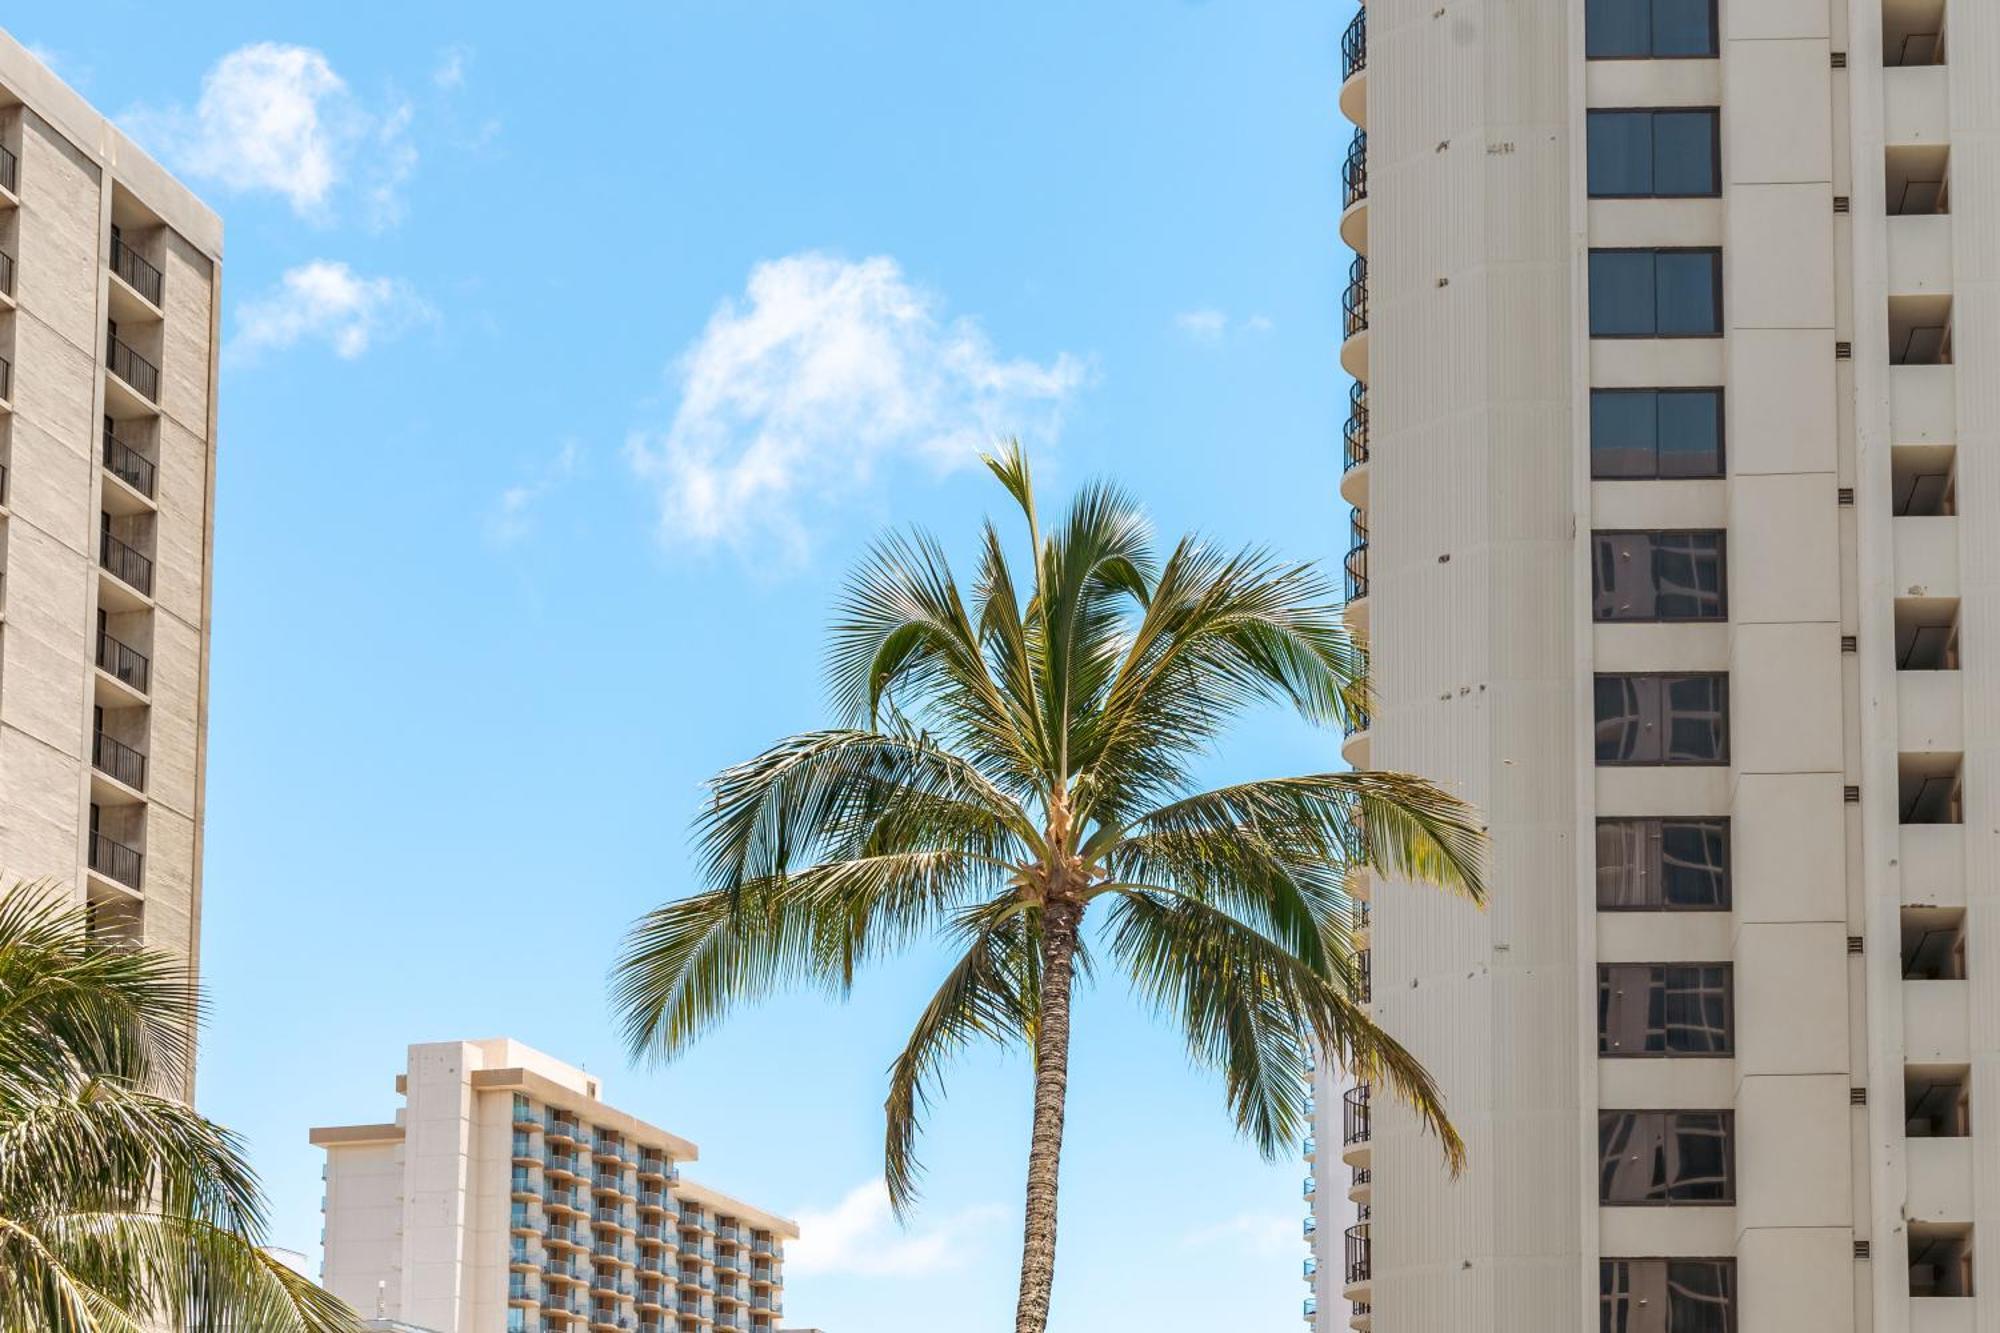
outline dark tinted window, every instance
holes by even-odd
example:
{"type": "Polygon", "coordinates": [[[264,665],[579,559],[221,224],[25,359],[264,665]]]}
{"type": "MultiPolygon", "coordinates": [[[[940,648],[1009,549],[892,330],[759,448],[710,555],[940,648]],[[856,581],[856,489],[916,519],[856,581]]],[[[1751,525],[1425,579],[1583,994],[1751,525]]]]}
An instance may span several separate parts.
{"type": "Polygon", "coordinates": [[[1717,53],[1714,0],[1586,0],[1586,47],[1589,58],[1679,58],[1711,56],[1717,53]]]}
{"type": "Polygon", "coordinates": [[[1724,1111],[1600,1111],[1600,1202],[1606,1204],[1724,1204],[1733,1202],[1733,1113],[1724,1111]]]}
{"type": "Polygon", "coordinates": [[[1596,337],[1671,337],[1720,336],[1721,330],[1721,252],[1711,249],[1615,249],[1589,252],[1589,286],[1590,334],[1596,337]]]}
{"type": "Polygon", "coordinates": [[[1638,110],[1600,110],[1588,112],[1588,190],[1592,197],[1678,197],[1719,195],[1717,114],[1711,110],[1638,110]]]}
{"type": "Polygon", "coordinates": [[[1720,620],[1726,617],[1725,600],[1724,535],[1714,531],[1598,532],[1593,534],[1594,617],[1600,621],[1667,621],[1720,620]]]}
{"type": "Polygon", "coordinates": [[[1729,964],[1674,963],[1670,964],[1608,964],[1599,966],[1599,1052],[1601,1056],[1693,1055],[1726,1055],[1733,1049],[1732,975],[1729,964]]]}
{"type": "Polygon", "coordinates": [[[1722,439],[1722,393],[1719,388],[1690,389],[1592,389],[1591,394],[1591,464],[1593,477],[1604,479],[1632,478],[1715,477],[1723,476],[1722,439]]]}
{"type": "Polygon", "coordinates": [[[1601,910],[1726,910],[1730,904],[1728,820],[1627,818],[1598,820],[1596,834],[1597,907],[1601,910]]]}
{"type": "Polygon", "coordinates": [[[1596,760],[1605,765],[1693,765],[1727,763],[1727,677],[1719,672],[1681,675],[1599,674],[1594,689],[1596,760]]]}
{"type": "Polygon", "coordinates": [[[1607,1259],[1600,1262],[1600,1333],[1734,1333],[1734,1261],[1726,1259],[1607,1259]]]}

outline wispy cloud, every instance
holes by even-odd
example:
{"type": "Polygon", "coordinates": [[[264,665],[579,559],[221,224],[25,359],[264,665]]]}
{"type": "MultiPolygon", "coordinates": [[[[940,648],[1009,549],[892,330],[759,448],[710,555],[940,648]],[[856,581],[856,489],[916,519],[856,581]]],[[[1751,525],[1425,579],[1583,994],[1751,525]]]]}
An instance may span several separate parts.
{"type": "Polygon", "coordinates": [[[933,1220],[920,1229],[901,1229],[895,1220],[885,1183],[879,1178],[856,1187],[827,1211],[799,1211],[800,1236],[785,1246],[786,1270],[795,1275],[834,1273],[868,1277],[905,1276],[932,1273],[960,1267],[975,1255],[980,1239],[1006,1212],[996,1206],[981,1206],[933,1220]]]}
{"type": "Polygon", "coordinates": [[[389,98],[380,106],[364,105],[318,49],[267,42],[247,45],[224,55],[203,77],[200,95],[193,107],[136,108],[119,117],[129,131],[181,171],[238,193],[269,192],[284,197],[298,216],[320,222],[332,220],[337,192],[346,184],[359,188],[371,223],[386,224],[400,216],[399,189],[414,168],[417,152],[407,136],[412,112],[409,103],[389,98]]]}
{"type": "Polygon", "coordinates": [[[1181,1238],[1182,1246],[1189,1248],[1208,1248],[1220,1245],[1260,1255],[1293,1253],[1298,1247],[1299,1223],[1296,1215],[1269,1213],[1242,1213],[1186,1233],[1181,1238]]]}
{"type": "Polygon", "coordinates": [[[285,271],[276,287],[238,307],[234,336],[227,347],[232,360],[249,360],[262,350],[287,348],[303,341],[325,341],[341,358],[356,359],[375,342],[436,318],[436,311],[401,279],[359,276],[345,262],[315,260],[285,271]]]}
{"type": "Polygon", "coordinates": [[[1235,333],[1261,334],[1270,332],[1274,325],[1268,316],[1256,314],[1241,318],[1234,318],[1224,311],[1216,308],[1205,307],[1175,313],[1172,321],[1174,328],[1190,340],[1207,345],[1219,344],[1228,334],[1235,333]]]}
{"type": "Polygon", "coordinates": [[[442,52],[432,74],[432,83],[441,90],[452,91],[460,88],[464,85],[472,56],[471,49],[461,44],[454,44],[442,52]]]}
{"type": "Polygon", "coordinates": [[[512,545],[531,533],[534,527],[536,507],[547,493],[575,474],[582,449],[576,440],[565,440],[554,457],[540,467],[526,480],[509,487],[502,492],[487,523],[487,538],[496,546],[512,545]]]}
{"type": "Polygon", "coordinates": [[[668,543],[778,549],[796,560],[811,544],[806,508],[820,518],[871,485],[883,467],[915,463],[939,474],[965,465],[1005,435],[1045,442],[1059,434],[1064,408],[1087,377],[1085,362],[1065,353],[1046,363],[1000,356],[981,327],[968,317],[944,318],[940,298],[911,284],[891,257],[849,261],[816,252],[758,263],[741,299],[725,300],[675,366],[681,399],[665,432],[634,434],[627,454],[637,475],[657,491],[661,535],[668,543]]]}

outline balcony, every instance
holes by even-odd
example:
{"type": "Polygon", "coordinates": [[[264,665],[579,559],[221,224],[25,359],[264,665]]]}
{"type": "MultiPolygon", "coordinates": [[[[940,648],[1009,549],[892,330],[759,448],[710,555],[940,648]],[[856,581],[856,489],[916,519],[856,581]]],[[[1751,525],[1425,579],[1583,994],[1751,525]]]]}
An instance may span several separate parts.
{"type": "Polygon", "coordinates": [[[1347,1228],[1345,1232],[1345,1261],[1344,1280],[1351,1297],[1356,1293],[1357,1288],[1365,1289],[1372,1279],[1372,1257],[1368,1222],[1363,1221],[1347,1228]]]}
{"type": "Polygon", "coordinates": [[[135,791],[144,792],[146,777],[146,755],[100,730],[93,734],[92,761],[94,768],[135,791]]]}
{"type": "Polygon", "coordinates": [[[104,427],[102,458],[104,467],[120,480],[146,498],[151,499],[155,495],[156,466],[135,448],[115,436],[109,423],[104,427]]]}
{"type": "Polygon", "coordinates": [[[93,872],[136,891],[142,888],[143,856],[140,852],[101,833],[93,830],[88,837],[88,867],[93,872]]]}
{"type": "Polygon", "coordinates": [[[107,335],[107,362],[111,373],[147,402],[158,403],[160,370],[114,333],[107,335]]]}
{"type": "Polygon", "coordinates": [[[1350,1167],[1350,1182],[1348,1193],[1350,1201],[1360,1204],[1368,1203],[1372,1196],[1372,1167],[1355,1165],[1350,1167]]]}
{"type": "Polygon", "coordinates": [[[152,560],[107,530],[100,533],[100,564],[102,568],[139,593],[149,596],[152,592],[153,570],[152,560]]]}
{"type": "Polygon", "coordinates": [[[1369,572],[1368,557],[1369,537],[1365,514],[1357,509],[1352,513],[1350,521],[1350,545],[1344,560],[1345,618],[1349,627],[1356,635],[1365,637],[1368,619],[1367,602],[1369,591],[1369,572]]]}
{"type": "Polygon", "coordinates": [[[0,401],[11,403],[12,397],[11,374],[11,361],[5,357],[0,357],[0,401]]]}
{"type": "Polygon", "coordinates": [[[1358,10],[1342,35],[1341,46],[1343,79],[1339,94],[1339,106],[1342,114],[1357,125],[1365,125],[1366,111],[1366,7],[1358,10]]]}
{"type": "Polygon", "coordinates": [[[0,251],[0,293],[11,299],[15,294],[16,262],[14,256],[0,251]]]}
{"type": "Polygon", "coordinates": [[[1371,951],[1364,949],[1354,953],[1355,997],[1362,1004],[1372,1003],[1372,960],[1371,951]]]}
{"type": "Polygon", "coordinates": [[[1316,1177],[1312,1175],[1306,1175],[1302,1183],[1302,1199],[1311,1200],[1316,1197],[1316,1177]]]}
{"type": "Polygon", "coordinates": [[[163,278],[162,271],[143,257],[115,231],[112,238],[111,257],[113,271],[156,310],[162,306],[163,278]]]}
{"type": "Polygon", "coordinates": [[[105,631],[98,634],[96,665],[118,682],[141,697],[149,692],[150,672],[149,658],[105,631]]]}
{"type": "Polygon", "coordinates": [[[1358,1165],[1357,1157],[1365,1151],[1371,1137],[1370,1122],[1370,1086],[1361,1084],[1343,1093],[1343,1154],[1351,1165],[1358,1165]]]}
{"type": "Polygon", "coordinates": [[[1343,470],[1340,486],[1341,495],[1349,504],[1359,507],[1366,506],[1369,453],[1369,422],[1366,385],[1358,380],[1351,384],[1349,394],[1349,411],[1343,429],[1343,470]]]}
{"type": "Polygon", "coordinates": [[[1369,322],[1367,276],[1367,261],[1365,255],[1357,255],[1350,265],[1349,279],[1342,298],[1344,336],[1339,355],[1342,368],[1355,379],[1365,381],[1368,376],[1368,334],[1369,322]]]}
{"type": "Polygon", "coordinates": [[[1367,250],[1367,136],[1365,130],[1357,130],[1349,146],[1342,166],[1343,210],[1339,223],[1339,232],[1342,242],[1358,253],[1365,254],[1367,250]]]}
{"type": "Polygon", "coordinates": [[[0,147],[0,189],[4,189],[9,195],[18,195],[19,162],[16,153],[4,147],[0,147]]]}

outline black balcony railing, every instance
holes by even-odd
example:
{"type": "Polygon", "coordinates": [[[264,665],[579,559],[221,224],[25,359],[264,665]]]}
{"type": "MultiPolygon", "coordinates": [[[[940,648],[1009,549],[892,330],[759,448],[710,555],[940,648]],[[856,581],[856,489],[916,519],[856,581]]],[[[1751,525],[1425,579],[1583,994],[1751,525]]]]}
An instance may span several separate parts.
{"type": "Polygon", "coordinates": [[[103,567],[125,583],[143,593],[151,595],[153,567],[150,559],[108,531],[101,534],[100,549],[100,562],[103,567]]]}
{"type": "Polygon", "coordinates": [[[1357,130],[1350,143],[1342,168],[1344,207],[1350,207],[1367,198],[1367,139],[1366,130],[1357,130]]]}
{"type": "Polygon", "coordinates": [[[1356,951],[1354,959],[1355,966],[1356,998],[1361,1003],[1369,1003],[1372,999],[1372,967],[1371,952],[1367,950],[1356,951]]]}
{"type": "Polygon", "coordinates": [[[1365,256],[1357,255],[1350,265],[1349,279],[1342,298],[1345,337],[1352,338],[1368,329],[1367,262],[1365,256]]]}
{"type": "Polygon", "coordinates": [[[10,296],[15,292],[16,261],[12,255],[0,251],[0,291],[10,296]]]}
{"type": "Polygon", "coordinates": [[[107,423],[103,436],[103,465],[116,476],[149,498],[153,496],[156,478],[155,465],[132,446],[118,439],[107,423]]]}
{"type": "Polygon", "coordinates": [[[123,683],[142,693],[148,692],[150,663],[147,657],[106,632],[99,631],[96,662],[99,667],[123,683]]]}
{"type": "Polygon", "coordinates": [[[94,734],[92,756],[94,767],[135,790],[145,790],[146,755],[99,730],[94,734]]]}
{"type": "Polygon", "coordinates": [[[1371,1251],[1368,1222],[1361,1222],[1347,1228],[1345,1234],[1346,1261],[1345,1266],[1345,1280],[1348,1285],[1370,1282],[1372,1275],[1371,1251]]]}
{"type": "Polygon", "coordinates": [[[159,369],[113,333],[108,336],[107,358],[111,372],[149,400],[157,401],[159,393],[159,369]]]}
{"type": "Polygon", "coordinates": [[[1372,1312],[1371,1303],[1364,1301],[1352,1301],[1351,1306],[1352,1317],[1357,1318],[1368,1317],[1372,1312]]]}
{"type": "Polygon", "coordinates": [[[13,151],[0,146],[0,187],[4,187],[10,193],[18,193],[18,157],[13,151]]]}
{"type": "Polygon", "coordinates": [[[1350,1189],[1372,1184],[1372,1168],[1367,1166],[1357,1166],[1350,1166],[1350,1189]]]}
{"type": "Polygon", "coordinates": [[[115,235],[112,239],[112,263],[114,271],[151,303],[157,307],[161,304],[163,292],[163,273],[120,237],[115,235]]]}
{"type": "Polygon", "coordinates": [[[90,869],[134,889],[140,888],[142,882],[143,854],[97,831],[91,831],[88,841],[88,862],[90,869]]]}
{"type": "Polygon", "coordinates": [[[1364,515],[1356,510],[1350,520],[1350,545],[1344,561],[1346,599],[1351,602],[1367,597],[1369,588],[1368,569],[1368,531],[1364,515]]]}
{"type": "Polygon", "coordinates": [[[1366,7],[1359,9],[1344,31],[1341,42],[1343,81],[1363,71],[1366,66],[1366,7]]]}
{"type": "Polygon", "coordinates": [[[12,401],[11,370],[11,361],[4,357],[0,357],[0,400],[12,401]]]}
{"type": "Polygon", "coordinates": [[[1343,1094],[1343,1144],[1348,1145],[1366,1142],[1370,1139],[1370,1089],[1368,1084],[1360,1084],[1343,1094]]]}
{"type": "Polygon", "coordinates": [[[1343,471],[1351,470],[1369,461],[1369,435],[1366,385],[1356,380],[1350,387],[1350,410],[1343,430],[1344,456],[1343,471]]]}

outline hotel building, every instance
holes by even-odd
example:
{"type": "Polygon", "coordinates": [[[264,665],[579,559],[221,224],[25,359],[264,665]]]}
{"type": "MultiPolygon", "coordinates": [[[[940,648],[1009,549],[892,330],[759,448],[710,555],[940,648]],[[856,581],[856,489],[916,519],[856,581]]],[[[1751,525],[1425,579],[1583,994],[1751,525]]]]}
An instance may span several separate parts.
{"type": "Polygon", "coordinates": [[[406,1103],[393,1122],[313,1129],[310,1141],[326,1150],[323,1285],[361,1313],[450,1333],[775,1333],[783,1312],[783,1243],[799,1234],[794,1223],[683,1177],[682,1166],[696,1158],[696,1145],[607,1105],[596,1077],[508,1039],[413,1045],[395,1087],[406,1103]]]}
{"type": "Polygon", "coordinates": [[[1340,493],[1354,507],[1348,614],[1371,644],[1375,713],[1343,747],[1352,764],[1437,778],[1482,807],[1492,831],[1492,904],[1483,912],[1406,883],[1360,883],[1372,1012],[1437,1074],[1471,1154],[1456,1182],[1406,1109],[1323,1068],[1316,1089],[1311,1319],[1322,1329],[1957,1333],[2000,1322],[2000,533],[2000,7],[1980,0],[1370,0],[1348,30],[1338,105],[1355,127],[1339,233],[1354,252],[1339,362],[1355,380],[1340,493]]]}
{"type": "Polygon", "coordinates": [[[59,881],[88,906],[94,930],[197,960],[208,672],[221,225],[217,217],[8,35],[0,32],[0,882],[59,881]]]}

